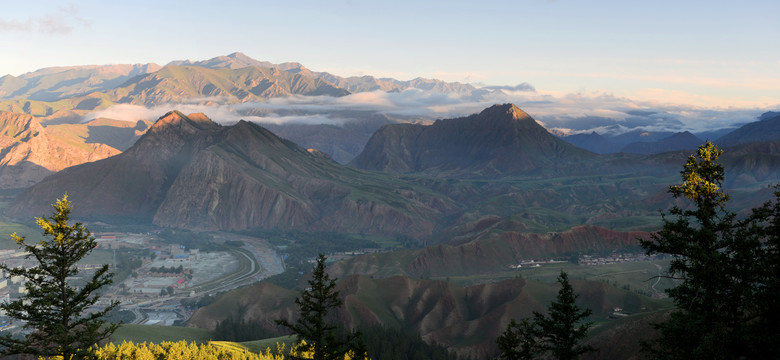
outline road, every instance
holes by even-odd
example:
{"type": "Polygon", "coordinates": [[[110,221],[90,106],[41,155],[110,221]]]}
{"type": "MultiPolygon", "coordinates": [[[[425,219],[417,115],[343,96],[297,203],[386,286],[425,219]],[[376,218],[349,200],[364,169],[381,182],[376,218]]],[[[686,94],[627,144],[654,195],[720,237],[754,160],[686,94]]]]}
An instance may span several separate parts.
{"type": "Polygon", "coordinates": [[[169,297],[162,297],[143,301],[123,306],[124,309],[132,311],[137,318],[132,322],[138,324],[145,322],[148,318],[143,310],[162,305],[177,305],[185,298],[194,298],[229,290],[254,283],[266,277],[281,273],[283,269],[283,261],[270,245],[259,239],[240,235],[225,233],[220,233],[217,238],[222,241],[235,240],[242,241],[245,245],[239,248],[232,248],[228,251],[238,260],[238,265],[235,271],[223,275],[218,278],[183,289],[182,293],[169,297]]]}

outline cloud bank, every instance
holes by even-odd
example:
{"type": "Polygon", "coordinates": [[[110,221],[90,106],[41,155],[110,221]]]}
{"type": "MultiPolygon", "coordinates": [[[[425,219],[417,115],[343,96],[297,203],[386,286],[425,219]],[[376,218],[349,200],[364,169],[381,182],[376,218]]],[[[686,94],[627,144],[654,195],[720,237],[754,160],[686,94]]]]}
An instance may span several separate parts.
{"type": "MultiPolygon", "coordinates": [[[[511,87],[480,88],[469,96],[459,96],[414,89],[391,93],[380,91],[357,93],[342,97],[316,96],[296,96],[270,99],[264,102],[234,104],[204,105],[190,101],[184,104],[166,104],[151,108],[134,105],[117,105],[86,115],[84,122],[99,117],[130,121],[153,120],[174,109],[187,113],[202,112],[219,123],[233,123],[242,119],[259,123],[284,124],[319,124],[342,125],[347,122],[360,120],[376,113],[385,114],[413,121],[423,121],[464,116],[475,113],[495,104],[513,103],[528,113],[547,128],[566,133],[595,132],[614,135],[634,130],[679,132],[686,131],[698,133],[736,127],[756,120],[760,114],[770,109],[746,108],[711,108],[642,101],[601,93],[554,94],[530,91],[534,88],[526,83],[511,87]]],[[[213,104],[215,99],[206,99],[213,104]]]]}

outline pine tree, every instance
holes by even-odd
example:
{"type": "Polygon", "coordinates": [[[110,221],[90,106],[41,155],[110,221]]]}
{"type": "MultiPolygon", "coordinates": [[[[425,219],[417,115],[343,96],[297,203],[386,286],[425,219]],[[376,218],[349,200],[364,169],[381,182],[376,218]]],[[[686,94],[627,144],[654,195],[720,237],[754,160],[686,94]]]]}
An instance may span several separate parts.
{"type": "Polygon", "coordinates": [[[537,325],[531,319],[525,318],[518,323],[513,318],[508,325],[506,330],[497,339],[498,348],[502,351],[498,359],[507,360],[529,360],[534,358],[540,351],[537,338],[541,335],[537,325]]]}
{"type": "Polygon", "coordinates": [[[660,334],[654,343],[645,344],[645,349],[652,357],[667,359],[717,359],[778,357],[777,348],[778,333],[776,324],[767,323],[775,314],[765,311],[766,307],[777,309],[775,304],[778,294],[776,285],[778,264],[777,257],[772,255],[776,248],[777,228],[772,228],[772,221],[776,224],[780,209],[769,204],[755,211],[748,218],[740,220],[726,206],[730,197],[723,192],[724,167],[717,161],[723,152],[707,140],[688,160],[681,172],[682,183],[669,187],[674,199],[688,200],[690,206],[686,208],[675,206],[669,211],[670,217],[662,213],[663,228],[649,240],[642,240],[641,244],[648,254],[669,254],[672,258],[667,276],[681,282],[667,292],[679,309],[670,314],[667,321],[655,325],[660,334]]]}
{"type": "Polygon", "coordinates": [[[499,348],[502,352],[500,359],[532,359],[542,355],[549,354],[555,359],[564,360],[577,359],[580,355],[595,350],[591,345],[581,345],[593,323],[583,321],[593,313],[590,309],[581,310],[575,303],[578,295],[574,293],[566,272],[561,271],[557,281],[561,286],[556,298],[548,308],[548,315],[533,311],[533,319],[524,319],[519,323],[512,320],[505,331],[497,340],[499,348]]]}
{"type": "Polygon", "coordinates": [[[106,324],[102,317],[117,306],[119,302],[113,302],[104,309],[95,311],[89,308],[99,300],[98,290],[112,283],[112,277],[108,265],[104,265],[94,273],[90,280],[81,286],[73,286],[68,279],[76,276],[79,272],[76,264],[96,247],[96,243],[90,232],[80,223],[68,224],[72,207],[66,195],[53,205],[54,215],[35,219],[47,239],[35,244],[27,244],[24,237],[12,235],[16,243],[28,253],[27,258],[34,258],[38,265],[28,268],[10,268],[5,264],[0,264],[0,268],[10,276],[24,277],[27,293],[20,299],[0,306],[12,318],[26,322],[24,328],[31,331],[23,340],[7,335],[0,337],[0,344],[5,354],[33,354],[39,356],[61,356],[65,359],[84,358],[89,354],[91,346],[113,333],[119,324],[106,324]]]}
{"type": "Polygon", "coordinates": [[[303,352],[313,351],[313,360],[343,360],[347,353],[352,353],[352,359],[365,359],[365,348],[361,340],[359,332],[350,332],[345,335],[341,328],[333,322],[329,322],[328,315],[330,311],[335,309],[342,305],[336,286],[336,279],[331,279],[325,271],[326,257],[320,253],[312,274],[312,279],[308,281],[310,288],[304,291],[295,301],[299,308],[300,316],[295,324],[291,324],[285,319],[277,320],[276,323],[290,329],[296,336],[298,341],[305,340],[305,346],[299,350],[303,352]]]}

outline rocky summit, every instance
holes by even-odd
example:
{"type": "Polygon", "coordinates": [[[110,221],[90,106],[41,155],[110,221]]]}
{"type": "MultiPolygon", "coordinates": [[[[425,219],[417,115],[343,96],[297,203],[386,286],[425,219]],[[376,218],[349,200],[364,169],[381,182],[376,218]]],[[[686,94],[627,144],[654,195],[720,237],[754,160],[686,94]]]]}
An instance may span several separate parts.
{"type": "Polygon", "coordinates": [[[438,120],[431,125],[406,124],[388,125],[376,132],[362,152],[351,164],[359,168],[400,173],[435,173],[468,174],[486,177],[547,171],[555,172],[567,166],[573,166],[584,161],[596,158],[596,154],[580,149],[553,136],[530,116],[512,104],[493,106],[471,116],[453,119],[438,120]]]}

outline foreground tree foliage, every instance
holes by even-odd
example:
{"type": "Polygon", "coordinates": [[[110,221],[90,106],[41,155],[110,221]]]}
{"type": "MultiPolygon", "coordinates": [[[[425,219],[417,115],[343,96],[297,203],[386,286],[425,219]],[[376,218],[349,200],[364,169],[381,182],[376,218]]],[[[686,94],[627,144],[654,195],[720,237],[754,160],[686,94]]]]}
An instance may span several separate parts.
{"type": "Polygon", "coordinates": [[[35,220],[46,238],[35,244],[27,244],[24,237],[11,236],[27,254],[27,258],[34,258],[39,265],[29,268],[12,268],[0,263],[0,268],[10,276],[24,277],[27,293],[18,300],[0,305],[10,318],[25,321],[24,329],[31,331],[23,340],[10,335],[0,336],[0,345],[4,354],[32,354],[40,356],[61,356],[65,359],[83,358],[90,354],[90,347],[109,336],[117,328],[118,324],[108,324],[101,318],[119,304],[115,301],[102,310],[89,309],[98,301],[98,290],[112,283],[112,274],[108,273],[109,266],[103,264],[83,286],[73,286],[69,279],[79,274],[76,264],[96,247],[96,243],[90,232],[80,223],[68,224],[72,206],[65,195],[53,205],[54,213],[51,217],[43,216],[35,220]]]}
{"type": "Polygon", "coordinates": [[[365,343],[368,355],[371,360],[398,360],[402,359],[427,360],[440,360],[457,359],[456,354],[447,350],[446,347],[435,344],[427,344],[417,333],[404,331],[399,329],[386,327],[379,325],[374,325],[370,326],[365,326],[360,328],[362,338],[365,343]]]}
{"type": "Polygon", "coordinates": [[[556,299],[548,308],[548,312],[546,316],[534,310],[533,319],[524,319],[519,323],[512,320],[497,341],[501,354],[498,358],[510,360],[532,359],[548,355],[555,359],[567,360],[576,359],[583,354],[595,350],[591,345],[581,345],[593,323],[583,321],[593,313],[590,309],[581,310],[575,303],[578,295],[574,293],[566,272],[561,271],[557,281],[561,286],[556,299]]]}
{"type": "Polygon", "coordinates": [[[690,206],[683,208],[675,206],[667,214],[663,214],[663,228],[649,240],[642,240],[641,244],[648,254],[670,254],[672,258],[667,276],[681,282],[667,292],[678,308],[665,322],[655,325],[661,334],[654,343],[645,344],[645,349],[652,357],[662,359],[698,359],[779,358],[780,334],[777,301],[780,295],[778,284],[780,260],[778,256],[780,209],[777,201],[764,205],[742,220],[726,208],[729,197],[721,188],[724,178],[724,168],[717,160],[723,152],[708,141],[690,156],[681,173],[682,183],[669,188],[675,199],[686,200],[690,206]]]}
{"type": "MultiPolygon", "coordinates": [[[[283,360],[292,358],[313,359],[313,352],[302,350],[307,344],[301,343],[292,346],[288,351],[283,344],[277,344],[274,350],[267,348],[260,353],[253,353],[243,346],[234,342],[212,341],[204,344],[188,343],[184,341],[172,342],[164,341],[158,344],[152,343],[142,343],[124,342],[118,345],[111,343],[101,347],[96,346],[91,349],[93,358],[97,360],[113,360],[117,359],[128,360],[166,360],[171,359],[188,360],[283,360]]],[[[353,360],[347,355],[339,360],[353,360]]]]}
{"type": "MultiPolygon", "coordinates": [[[[314,360],[339,360],[344,359],[345,355],[350,354],[353,359],[365,358],[366,350],[359,332],[349,332],[343,336],[344,331],[334,322],[328,320],[328,313],[342,304],[336,287],[336,283],[325,271],[326,256],[319,254],[312,275],[312,279],[308,281],[310,288],[304,291],[295,301],[299,308],[300,316],[295,324],[291,324],[286,319],[276,320],[277,324],[285,327],[292,331],[297,337],[298,341],[302,343],[302,351],[312,351],[314,360]]],[[[293,359],[301,358],[293,355],[293,359]]]]}

